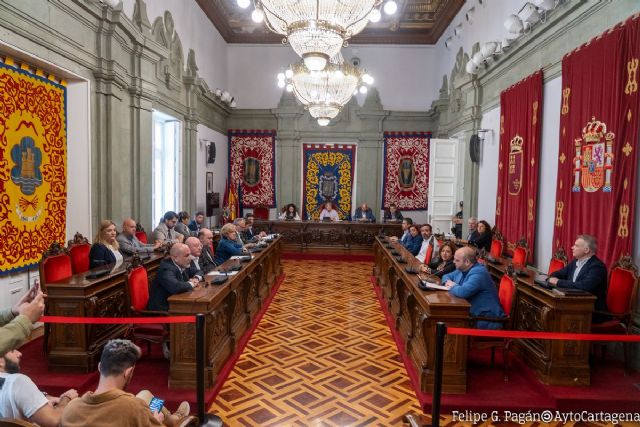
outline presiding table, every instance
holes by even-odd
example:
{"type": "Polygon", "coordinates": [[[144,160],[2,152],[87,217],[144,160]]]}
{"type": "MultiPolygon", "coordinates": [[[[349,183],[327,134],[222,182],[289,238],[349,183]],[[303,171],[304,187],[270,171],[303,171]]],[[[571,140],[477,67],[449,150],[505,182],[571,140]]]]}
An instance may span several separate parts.
{"type": "MultiPolygon", "coordinates": [[[[127,261],[104,276],[97,278],[86,277],[98,270],[105,270],[104,266],[54,282],[43,283],[43,289],[47,294],[47,314],[53,316],[88,317],[126,317],[129,313],[129,300],[127,286],[127,261]]],[[[50,324],[48,356],[49,369],[56,371],[91,372],[96,370],[104,344],[110,339],[123,337],[129,325],[115,324],[96,325],[86,324],[50,324]]],[[[155,277],[156,271],[165,254],[153,253],[144,263],[151,282],[155,277]]]]}
{"type": "MultiPolygon", "coordinates": [[[[524,331],[576,333],[588,334],[591,330],[591,319],[596,299],[592,294],[571,296],[563,295],[553,290],[548,290],[534,284],[535,270],[528,268],[516,275],[516,300],[513,315],[513,329],[524,331]]],[[[522,339],[516,340],[515,350],[528,366],[535,370],[538,377],[544,383],[554,385],[590,385],[589,341],[522,339]]],[[[497,284],[510,262],[508,257],[487,261],[487,267],[497,284]]]]}
{"type": "Polygon", "coordinates": [[[285,251],[292,252],[337,250],[342,252],[357,253],[371,253],[371,249],[377,236],[402,236],[401,224],[397,222],[379,223],[348,221],[323,222],[319,221],[287,221],[281,220],[273,221],[255,220],[253,226],[255,232],[264,231],[269,234],[278,233],[282,238],[285,251]]]}
{"type": "MultiPolygon", "coordinates": [[[[185,293],[173,295],[168,299],[170,307],[169,312],[171,316],[194,315],[200,313],[205,314],[205,387],[210,388],[215,385],[218,374],[225,363],[236,351],[238,343],[243,334],[250,328],[273,289],[282,271],[280,262],[282,249],[282,237],[277,237],[259,252],[254,252],[251,261],[243,263],[237,260],[230,260],[215,269],[221,271],[229,271],[232,267],[241,266],[240,271],[233,275],[229,275],[227,281],[220,285],[209,285],[212,276],[206,276],[205,284],[185,293]]],[[[178,323],[170,325],[171,359],[169,382],[169,388],[192,388],[196,386],[196,349],[195,324],[178,323]]]]}
{"type": "MultiPolygon", "coordinates": [[[[469,313],[470,305],[466,300],[453,296],[446,291],[421,290],[419,286],[420,281],[418,275],[407,272],[407,268],[417,269],[420,264],[413,255],[398,243],[392,243],[382,238],[376,238],[374,246],[375,267],[374,274],[388,310],[393,317],[394,323],[393,327],[398,331],[404,343],[404,351],[411,360],[419,378],[420,391],[429,393],[433,392],[434,380],[436,340],[436,322],[443,322],[452,327],[467,327],[469,323],[469,313]],[[401,257],[406,263],[400,263],[396,257],[401,257]],[[392,251],[400,254],[395,256],[392,251]]],[[[446,335],[445,339],[443,377],[443,391],[447,393],[466,393],[467,336],[446,335]]]]}

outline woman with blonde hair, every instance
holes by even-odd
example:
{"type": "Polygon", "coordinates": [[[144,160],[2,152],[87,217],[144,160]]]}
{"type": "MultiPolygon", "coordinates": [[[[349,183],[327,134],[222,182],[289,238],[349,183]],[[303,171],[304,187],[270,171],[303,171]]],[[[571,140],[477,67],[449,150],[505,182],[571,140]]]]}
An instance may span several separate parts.
{"type": "Polygon", "coordinates": [[[89,255],[89,265],[91,269],[99,266],[111,264],[120,265],[123,261],[123,257],[119,250],[119,245],[116,239],[116,227],[113,221],[109,220],[102,220],[94,239],[94,243],[91,248],[89,255]]]}

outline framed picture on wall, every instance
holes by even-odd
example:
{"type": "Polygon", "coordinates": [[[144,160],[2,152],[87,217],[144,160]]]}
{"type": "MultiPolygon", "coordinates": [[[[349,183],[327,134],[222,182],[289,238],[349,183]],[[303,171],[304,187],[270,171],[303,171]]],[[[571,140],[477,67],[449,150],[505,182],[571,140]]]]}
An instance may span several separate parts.
{"type": "Polygon", "coordinates": [[[206,193],[212,193],[213,191],[213,173],[211,172],[207,172],[206,175],[206,193]]]}

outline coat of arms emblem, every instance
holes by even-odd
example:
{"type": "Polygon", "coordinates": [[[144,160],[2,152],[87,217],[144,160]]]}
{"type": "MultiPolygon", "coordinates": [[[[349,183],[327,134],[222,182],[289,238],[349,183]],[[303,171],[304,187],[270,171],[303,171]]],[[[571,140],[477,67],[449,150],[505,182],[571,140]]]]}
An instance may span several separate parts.
{"type": "Polygon", "coordinates": [[[520,192],[522,187],[523,161],[523,138],[517,135],[510,141],[510,147],[508,169],[508,191],[510,195],[518,195],[520,192]]]}
{"type": "Polygon", "coordinates": [[[614,155],[612,151],[615,135],[611,132],[607,132],[607,127],[605,123],[599,121],[592,117],[592,121],[588,122],[582,131],[582,138],[575,139],[574,176],[574,180],[572,192],[580,192],[582,187],[587,192],[595,192],[601,188],[603,192],[611,192],[611,176],[613,168],[613,161],[614,155]]]}

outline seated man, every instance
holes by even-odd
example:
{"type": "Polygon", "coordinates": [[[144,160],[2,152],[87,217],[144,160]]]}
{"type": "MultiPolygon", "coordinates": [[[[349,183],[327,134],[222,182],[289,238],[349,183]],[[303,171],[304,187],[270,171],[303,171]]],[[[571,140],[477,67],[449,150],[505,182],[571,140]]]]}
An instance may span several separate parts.
{"type": "Polygon", "coordinates": [[[46,393],[41,392],[29,377],[20,373],[20,361],[22,354],[17,350],[12,350],[0,356],[0,417],[26,420],[42,427],[58,427],[64,407],[71,401],[78,397],[78,393],[72,389],[67,391],[58,397],[47,396],[46,393]]]}
{"type": "MultiPolygon", "coordinates": [[[[593,236],[584,234],[578,236],[572,248],[572,252],[574,259],[565,267],[551,274],[547,282],[560,288],[579,289],[589,292],[596,296],[595,310],[600,311],[607,311],[606,299],[607,283],[607,270],[605,264],[596,256],[597,246],[597,241],[593,236]]],[[[605,314],[593,313],[593,323],[601,323],[610,319],[605,314]]]]}
{"type": "Polygon", "coordinates": [[[86,426],[96,427],[125,426],[175,426],[185,417],[189,415],[190,409],[188,402],[182,402],[175,413],[171,414],[163,407],[160,412],[152,412],[149,405],[152,395],[147,391],[140,392],[137,397],[125,391],[132,377],[136,363],[141,354],[140,348],[128,340],[117,339],[108,341],[104,347],[98,367],[100,374],[99,383],[95,392],[89,391],[66,407],[62,415],[61,426],[65,427],[86,426]]]}
{"type": "Polygon", "coordinates": [[[438,258],[439,250],[439,245],[438,241],[432,233],[432,226],[429,224],[425,224],[420,228],[420,232],[423,239],[420,249],[416,257],[421,263],[425,264],[429,264],[433,261],[438,258]]]}
{"type": "Polygon", "coordinates": [[[191,263],[191,251],[187,245],[180,243],[176,243],[171,248],[170,253],[170,257],[166,258],[161,262],[155,279],[150,289],[149,301],[147,306],[148,310],[165,311],[169,310],[168,296],[189,291],[199,285],[199,279],[189,275],[189,270],[191,263]]]}
{"type": "Polygon", "coordinates": [[[191,262],[187,271],[190,278],[197,278],[200,283],[204,278],[204,274],[202,270],[199,265],[199,261],[202,251],[202,243],[198,238],[194,237],[188,237],[185,242],[188,247],[190,251],[190,256],[191,262]]]}
{"type": "Polygon", "coordinates": [[[385,210],[384,215],[384,221],[387,222],[397,222],[402,221],[403,217],[402,213],[399,211],[394,203],[391,203],[388,210],[385,210]]]}
{"type": "Polygon", "coordinates": [[[178,221],[178,216],[174,211],[169,211],[165,213],[160,224],[156,228],[153,233],[154,242],[159,242],[159,244],[183,242],[184,236],[176,231],[175,227],[178,221]]]}
{"type": "Polygon", "coordinates": [[[205,217],[203,212],[201,211],[197,211],[194,216],[194,219],[189,222],[188,226],[189,230],[193,233],[191,234],[196,236],[203,227],[204,219],[205,217]]]}
{"type": "Polygon", "coordinates": [[[420,250],[423,240],[422,236],[421,236],[417,225],[413,224],[409,227],[409,236],[402,244],[412,255],[417,256],[420,250]]]}
{"type": "Polygon", "coordinates": [[[470,217],[468,220],[468,235],[466,240],[468,241],[472,241],[477,240],[480,236],[480,234],[477,229],[478,225],[478,220],[474,217],[470,217]]]}
{"type": "Polygon", "coordinates": [[[236,229],[237,238],[234,240],[238,243],[242,244],[246,248],[250,248],[255,246],[255,243],[248,241],[246,235],[247,223],[245,218],[237,218],[232,222],[236,229]]]}
{"type": "Polygon", "coordinates": [[[124,254],[130,256],[137,253],[142,253],[147,254],[161,247],[162,241],[156,240],[154,244],[143,244],[136,236],[136,223],[133,219],[129,218],[123,221],[122,228],[122,232],[117,237],[117,241],[119,245],[119,250],[124,254]]]}
{"type": "Polygon", "coordinates": [[[394,236],[390,237],[390,238],[392,242],[397,242],[398,240],[403,244],[407,241],[410,236],[409,227],[413,224],[413,220],[411,218],[407,217],[403,219],[401,225],[403,234],[399,240],[398,237],[394,236]]]}
{"type": "MultiPolygon", "coordinates": [[[[501,306],[495,284],[485,267],[477,262],[475,248],[469,247],[464,247],[457,250],[454,255],[454,262],[457,270],[443,276],[441,283],[448,288],[449,292],[454,296],[467,299],[471,305],[470,314],[475,317],[484,317],[503,318],[505,314],[501,306]]],[[[502,323],[482,320],[476,322],[476,327],[480,329],[502,329],[502,323]]]]}
{"type": "Polygon", "coordinates": [[[28,337],[31,333],[33,328],[33,324],[37,322],[44,312],[45,306],[44,299],[44,295],[39,289],[38,285],[25,293],[18,302],[11,307],[0,310],[0,342],[0,354],[3,354],[21,345],[28,337]]]}
{"type": "Polygon", "coordinates": [[[260,238],[265,238],[268,234],[263,231],[258,233],[254,233],[253,228],[255,217],[252,213],[245,214],[246,227],[244,231],[243,240],[252,242],[260,238]]]}
{"type": "Polygon", "coordinates": [[[202,245],[202,249],[199,261],[200,268],[204,274],[208,274],[211,271],[217,266],[214,261],[213,255],[211,251],[211,248],[213,240],[213,235],[212,231],[206,228],[201,228],[198,234],[198,237],[202,245]]]}
{"type": "Polygon", "coordinates": [[[356,208],[354,219],[355,221],[370,222],[375,222],[376,220],[372,210],[368,207],[367,203],[361,203],[360,207],[356,208]]]}

